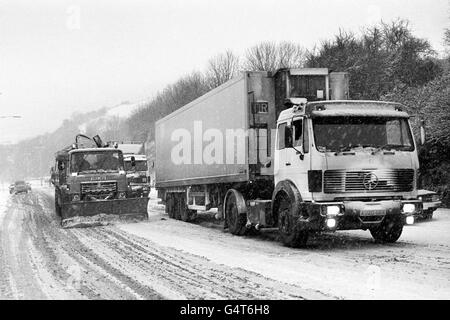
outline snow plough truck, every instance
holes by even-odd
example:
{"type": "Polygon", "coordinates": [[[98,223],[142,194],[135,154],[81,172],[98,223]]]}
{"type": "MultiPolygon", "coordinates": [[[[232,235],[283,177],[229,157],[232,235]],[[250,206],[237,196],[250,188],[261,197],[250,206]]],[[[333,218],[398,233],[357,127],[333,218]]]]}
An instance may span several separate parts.
{"type": "Polygon", "coordinates": [[[61,224],[63,228],[105,225],[117,220],[142,220],[147,218],[147,208],[148,198],[142,197],[134,197],[128,182],[124,164],[124,159],[122,151],[107,144],[104,144],[99,136],[91,138],[79,133],[75,139],[75,143],[55,153],[55,164],[52,170],[52,182],[55,188],[55,211],[61,218],[61,224]]]}

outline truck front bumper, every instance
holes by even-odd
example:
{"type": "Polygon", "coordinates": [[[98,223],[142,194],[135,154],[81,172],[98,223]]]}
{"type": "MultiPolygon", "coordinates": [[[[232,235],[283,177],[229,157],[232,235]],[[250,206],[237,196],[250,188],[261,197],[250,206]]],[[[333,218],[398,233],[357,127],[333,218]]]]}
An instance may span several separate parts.
{"type": "Polygon", "coordinates": [[[311,202],[305,204],[306,218],[301,216],[298,220],[299,227],[304,230],[305,229],[313,231],[329,231],[344,230],[361,229],[365,230],[382,223],[383,220],[388,219],[404,224],[413,224],[415,219],[422,211],[422,202],[419,200],[383,200],[379,201],[368,202],[358,201],[326,202],[311,202]]]}
{"type": "Polygon", "coordinates": [[[433,211],[440,207],[442,203],[441,201],[436,201],[432,202],[423,202],[423,210],[424,212],[429,210],[433,210],[433,211]]]}
{"type": "Polygon", "coordinates": [[[92,216],[101,214],[112,215],[136,217],[140,216],[144,218],[148,218],[147,210],[148,198],[126,198],[122,199],[101,200],[93,201],[83,201],[64,203],[62,206],[62,220],[79,216],[92,216]]]}
{"type": "Polygon", "coordinates": [[[150,190],[151,189],[149,185],[144,185],[132,184],[129,189],[129,193],[131,196],[132,197],[148,197],[150,190]]]}

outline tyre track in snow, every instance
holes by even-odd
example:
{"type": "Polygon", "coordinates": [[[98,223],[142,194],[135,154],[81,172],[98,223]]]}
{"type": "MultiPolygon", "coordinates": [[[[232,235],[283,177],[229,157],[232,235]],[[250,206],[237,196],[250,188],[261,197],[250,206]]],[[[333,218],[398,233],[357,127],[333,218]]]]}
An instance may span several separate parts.
{"type": "MultiPolygon", "coordinates": [[[[53,197],[47,192],[35,190],[31,194],[9,199],[4,213],[0,215],[1,230],[0,245],[0,298],[9,299],[187,299],[301,299],[305,297],[311,297],[311,293],[298,286],[267,278],[254,272],[213,262],[204,257],[158,244],[158,243],[132,235],[113,226],[77,229],[61,229],[53,207],[53,197]]],[[[329,298],[329,296],[315,293],[316,298],[329,298]]]]}
{"type": "Polygon", "coordinates": [[[254,299],[258,298],[277,299],[301,299],[300,288],[265,278],[260,275],[237,268],[231,268],[211,262],[204,258],[177,250],[161,247],[154,243],[132,236],[114,228],[98,228],[98,232],[96,232],[97,242],[92,242],[92,238],[86,238],[86,241],[91,241],[92,246],[99,248],[100,255],[105,255],[107,260],[112,261],[123,268],[134,269],[137,275],[146,274],[139,280],[155,286],[155,290],[165,291],[169,298],[177,298],[200,299],[209,298],[214,299],[221,298],[254,299]]]}
{"type": "MultiPolygon", "coordinates": [[[[53,251],[58,261],[60,271],[65,270],[66,274],[66,282],[70,275],[66,271],[70,270],[75,271],[75,275],[79,274],[79,288],[80,293],[90,299],[155,299],[162,298],[157,293],[146,287],[130,279],[126,274],[126,270],[121,271],[113,268],[92,250],[81,242],[76,235],[76,229],[62,229],[59,225],[59,219],[54,216],[54,212],[51,206],[54,203],[52,198],[41,194],[44,203],[41,207],[41,212],[38,212],[38,226],[51,248],[46,252],[53,251]]],[[[91,234],[89,228],[80,230],[91,234]]],[[[43,237],[38,237],[37,240],[43,237]]]]}

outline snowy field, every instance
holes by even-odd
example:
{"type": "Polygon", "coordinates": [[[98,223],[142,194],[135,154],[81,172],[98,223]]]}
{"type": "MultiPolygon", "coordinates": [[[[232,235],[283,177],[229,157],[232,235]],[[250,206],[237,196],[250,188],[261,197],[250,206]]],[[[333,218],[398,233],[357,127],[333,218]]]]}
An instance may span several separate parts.
{"type": "Polygon", "coordinates": [[[397,243],[384,245],[375,243],[367,231],[340,232],[313,236],[306,249],[284,248],[278,240],[276,232],[266,232],[250,237],[237,237],[223,231],[214,219],[201,215],[197,223],[187,223],[168,219],[163,207],[153,199],[149,202],[149,221],[119,224],[113,226],[79,229],[61,229],[53,207],[53,189],[36,185],[30,194],[11,196],[6,189],[0,190],[0,299],[262,299],[450,299],[450,209],[436,210],[433,220],[406,227],[397,243]]]}

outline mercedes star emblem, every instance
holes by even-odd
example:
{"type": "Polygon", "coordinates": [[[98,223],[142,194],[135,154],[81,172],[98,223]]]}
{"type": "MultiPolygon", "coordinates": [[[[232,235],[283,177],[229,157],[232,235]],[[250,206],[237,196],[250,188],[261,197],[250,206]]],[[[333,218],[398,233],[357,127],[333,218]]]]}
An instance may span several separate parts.
{"type": "Polygon", "coordinates": [[[364,188],[368,190],[372,190],[376,188],[378,184],[378,177],[373,173],[365,173],[363,177],[363,182],[364,188]]]}

